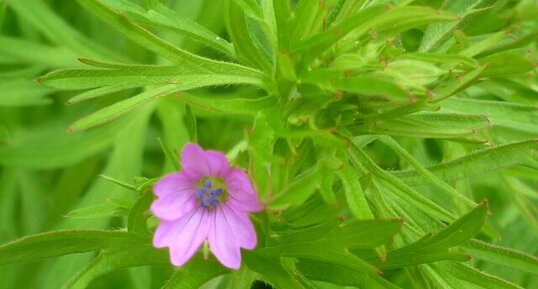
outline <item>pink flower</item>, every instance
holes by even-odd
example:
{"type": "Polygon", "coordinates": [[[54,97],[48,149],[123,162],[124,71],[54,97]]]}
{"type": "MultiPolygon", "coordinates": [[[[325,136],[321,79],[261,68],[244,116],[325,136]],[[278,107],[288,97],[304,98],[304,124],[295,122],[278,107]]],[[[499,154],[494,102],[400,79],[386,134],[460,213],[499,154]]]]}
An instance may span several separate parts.
{"type": "Polygon", "coordinates": [[[251,249],[255,248],[257,242],[256,233],[247,213],[261,211],[262,207],[247,175],[241,169],[230,167],[229,163],[224,154],[216,151],[205,151],[195,144],[187,144],[181,154],[181,162],[183,171],[169,174],[157,182],[153,191],[158,197],[151,206],[151,212],[161,220],[153,239],[154,246],[158,248],[169,247],[172,265],[179,266],[185,264],[198,250],[204,241],[208,241],[211,251],[224,266],[237,270],[241,264],[240,248],[251,249]]]}

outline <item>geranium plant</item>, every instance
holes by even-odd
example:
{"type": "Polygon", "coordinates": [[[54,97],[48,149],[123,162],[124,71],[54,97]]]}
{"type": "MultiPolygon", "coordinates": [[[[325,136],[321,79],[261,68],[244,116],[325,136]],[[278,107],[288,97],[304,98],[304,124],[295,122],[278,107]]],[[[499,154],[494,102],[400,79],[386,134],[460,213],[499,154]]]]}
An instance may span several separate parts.
{"type": "Polygon", "coordinates": [[[538,151],[537,2],[532,0],[183,0],[49,0],[0,0],[0,275],[2,288],[165,288],[280,288],[284,289],[397,288],[476,288],[493,289],[538,288],[538,151]]]}

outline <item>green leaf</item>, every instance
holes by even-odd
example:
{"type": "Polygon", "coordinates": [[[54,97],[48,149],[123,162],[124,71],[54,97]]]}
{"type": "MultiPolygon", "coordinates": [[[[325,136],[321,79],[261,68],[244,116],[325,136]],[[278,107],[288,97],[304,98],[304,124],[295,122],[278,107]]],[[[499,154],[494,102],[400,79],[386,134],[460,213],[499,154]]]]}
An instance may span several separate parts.
{"type": "Polygon", "coordinates": [[[217,96],[211,94],[188,93],[182,93],[177,97],[187,104],[206,110],[219,113],[237,113],[255,115],[260,111],[273,107],[277,104],[278,99],[274,95],[270,95],[259,97],[248,98],[228,96],[227,95],[217,96]]]}
{"type": "Polygon", "coordinates": [[[353,30],[358,30],[364,33],[370,29],[375,24],[372,19],[377,19],[376,17],[387,13],[387,8],[380,6],[374,6],[363,10],[343,21],[339,24],[325,32],[320,33],[307,38],[292,47],[292,53],[308,53],[312,59],[329,48],[353,30]]]}
{"type": "Polygon", "coordinates": [[[96,129],[88,132],[73,134],[67,134],[64,126],[57,127],[36,128],[45,135],[40,135],[34,131],[33,138],[17,140],[7,145],[0,145],[0,164],[7,166],[17,166],[40,169],[47,168],[59,168],[73,165],[85,159],[102,151],[108,147],[114,142],[114,137],[132,120],[126,119],[127,120],[105,127],[96,129]]]}
{"type": "Polygon", "coordinates": [[[155,27],[163,28],[192,38],[229,56],[233,56],[233,46],[225,40],[199,24],[177,13],[160,2],[154,1],[149,9],[147,10],[131,2],[123,0],[105,0],[106,4],[112,7],[117,11],[124,13],[135,21],[155,27]]]}
{"type": "Polygon", "coordinates": [[[72,124],[69,129],[71,131],[81,131],[93,127],[104,124],[120,117],[138,107],[151,101],[156,98],[169,95],[182,89],[176,85],[168,85],[166,86],[160,87],[146,91],[142,93],[104,108],[81,119],[72,124]]]}
{"type": "Polygon", "coordinates": [[[51,89],[45,88],[30,80],[22,80],[6,81],[0,82],[0,90],[3,94],[0,94],[0,107],[18,107],[51,104],[51,99],[44,97],[51,92],[51,89]]]}
{"type": "Polygon", "coordinates": [[[461,114],[420,112],[401,117],[384,120],[367,121],[363,124],[349,127],[350,130],[355,133],[373,133],[400,136],[406,136],[426,138],[454,138],[465,137],[473,135],[479,130],[483,129],[489,125],[489,120],[484,115],[477,115],[461,114]]]}
{"type": "Polygon", "coordinates": [[[440,101],[457,93],[473,84],[482,74],[487,67],[488,66],[480,66],[475,69],[468,72],[461,77],[457,77],[438,86],[433,89],[434,100],[432,101],[436,102],[440,101]]]}
{"type": "Polygon", "coordinates": [[[88,219],[99,218],[109,218],[115,216],[127,215],[128,211],[127,209],[121,207],[114,203],[104,203],[106,204],[101,204],[82,208],[73,210],[68,213],[65,217],[70,218],[88,219]]]}
{"type": "Polygon", "coordinates": [[[214,260],[204,260],[201,256],[197,256],[184,266],[176,270],[176,271],[163,288],[164,289],[196,289],[198,288],[211,279],[228,272],[225,268],[214,260]],[[199,269],[203,267],[203,270],[199,269]]]}
{"type": "Polygon", "coordinates": [[[315,191],[319,189],[320,185],[320,175],[321,171],[319,166],[315,166],[303,172],[304,173],[297,177],[297,179],[292,182],[278,195],[275,198],[270,204],[270,208],[276,209],[283,208],[289,206],[297,206],[305,202],[315,191]]]}
{"type": "Polygon", "coordinates": [[[166,266],[170,264],[168,257],[168,253],[164,250],[156,250],[151,244],[148,243],[144,244],[134,245],[127,244],[121,249],[100,253],[89,265],[74,276],[64,285],[63,289],[85,289],[93,280],[111,273],[117,271],[132,267],[151,266],[166,266]]]}
{"type": "Polygon", "coordinates": [[[243,63],[248,64],[261,70],[268,72],[272,71],[272,66],[268,58],[259,47],[256,47],[253,36],[249,31],[249,27],[247,25],[247,20],[243,11],[238,3],[245,3],[242,1],[227,0],[227,7],[228,13],[227,22],[227,29],[234,44],[234,50],[235,48],[237,58],[243,63]]]}
{"type": "Polygon", "coordinates": [[[538,110],[535,106],[500,101],[486,100],[455,98],[454,97],[445,100],[440,103],[443,108],[452,111],[460,113],[467,113],[471,114],[486,113],[492,125],[504,127],[513,130],[526,132],[530,134],[538,134],[538,119],[535,117],[538,110]]]}
{"type": "Polygon", "coordinates": [[[487,68],[483,71],[482,76],[489,77],[496,77],[523,73],[528,72],[534,69],[534,67],[531,61],[516,51],[505,51],[482,58],[478,61],[487,68]]]}
{"type": "Polygon", "coordinates": [[[126,18],[124,15],[118,13],[98,0],[77,0],[83,7],[100,17],[133,41],[183,67],[187,70],[192,69],[199,71],[211,72],[222,71],[242,71],[245,73],[259,73],[252,69],[235,64],[217,61],[195,55],[179,48],[167,42],[126,18]]]}
{"type": "Polygon", "coordinates": [[[192,111],[189,105],[185,105],[185,112],[186,126],[188,130],[191,142],[197,143],[198,142],[198,138],[197,134],[198,134],[197,124],[197,120],[192,111]]]}
{"type": "Polygon", "coordinates": [[[505,31],[501,31],[501,32],[494,33],[494,34],[479,42],[469,46],[469,47],[464,50],[460,52],[460,54],[465,56],[472,57],[477,55],[481,53],[491,47],[497,44],[502,40],[507,37],[507,35],[505,31]]]}
{"type": "Polygon", "coordinates": [[[83,7],[102,19],[115,28],[134,42],[170,60],[178,64],[182,64],[188,67],[197,67],[203,60],[202,58],[180,49],[173,45],[163,40],[142,27],[131,21],[124,15],[118,13],[108,6],[97,0],[78,0],[78,3],[83,7]]]}
{"type": "Polygon", "coordinates": [[[341,179],[342,183],[348,206],[355,217],[360,220],[365,219],[373,219],[374,217],[361,186],[359,179],[360,176],[357,171],[353,169],[350,165],[345,165],[342,169],[337,172],[338,177],[341,179]]]}
{"type": "Polygon", "coordinates": [[[133,234],[137,236],[151,238],[151,233],[148,228],[147,224],[147,220],[149,216],[149,210],[150,206],[154,199],[152,192],[144,192],[142,196],[138,199],[132,207],[129,213],[127,226],[128,232],[133,234]]]}
{"type": "Polygon", "coordinates": [[[133,191],[137,191],[137,188],[134,186],[121,181],[106,175],[102,174],[101,173],[100,177],[113,183],[129,190],[133,191]]]}
{"type": "Polygon", "coordinates": [[[481,272],[469,266],[458,263],[452,262],[449,264],[442,264],[440,268],[458,279],[466,281],[472,284],[475,284],[485,289],[523,289],[523,288],[512,283],[504,280],[500,278],[481,272]]]}
{"type": "Polygon", "coordinates": [[[248,73],[244,74],[242,70],[231,67],[219,72],[215,68],[213,72],[196,70],[189,70],[184,67],[174,66],[136,65],[138,66],[126,66],[114,69],[67,69],[54,71],[40,78],[39,82],[47,86],[58,89],[67,90],[73,90],[88,89],[106,86],[125,87],[140,87],[148,85],[164,84],[176,84],[179,86],[191,87],[189,89],[206,86],[233,84],[247,84],[262,85],[262,82],[256,73],[248,73]]]}
{"type": "Polygon", "coordinates": [[[408,162],[413,168],[433,185],[437,187],[442,191],[456,200],[466,203],[467,205],[476,206],[475,202],[456,190],[452,187],[440,179],[431,172],[423,167],[418,161],[393,139],[390,137],[383,136],[379,136],[378,139],[379,140],[388,146],[401,156],[401,158],[408,162]]]}
{"type": "Polygon", "coordinates": [[[17,1],[9,1],[9,5],[24,22],[29,24],[41,33],[52,42],[60,46],[67,47],[73,53],[83,57],[102,58],[110,60],[125,60],[124,57],[95,43],[76,30],[65,21],[53,12],[43,1],[23,0],[17,1]]]}
{"type": "Polygon", "coordinates": [[[182,168],[181,167],[178,157],[174,152],[175,151],[171,150],[160,138],[158,140],[162,150],[166,157],[166,158],[171,165],[178,171],[182,168]]]}
{"type": "Polygon", "coordinates": [[[249,16],[250,17],[259,21],[263,21],[263,11],[262,11],[260,6],[256,0],[231,0],[234,2],[238,5],[245,15],[249,16]]]}
{"type": "Polygon", "coordinates": [[[400,178],[382,169],[355,143],[351,143],[351,147],[348,151],[353,162],[358,166],[363,166],[371,173],[378,178],[379,181],[384,185],[386,189],[393,193],[395,196],[412,204],[419,210],[427,214],[448,222],[454,220],[454,216],[445,209],[416,191],[407,184],[400,178]]]}
{"type": "Polygon", "coordinates": [[[139,86],[138,82],[137,84],[132,84],[132,86],[106,86],[93,89],[90,90],[79,94],[69,99],[67,102],[68,105],[75,104],[84,101],[92,99],[115,93],[126,90],[133,87],[139,86]]]}
{"type": "Polygon", "coordinates": [[[54,231],[28,236],[0,246],[0,265],[33,261],[70,254],[112,249],[112,248],[133,246],[140,244],[141,240],[126,232],[78,230],[70,231],[54,231]]]}
{"type": "MultiPolygon", "coordinates": [[[[469,178],[505,168],[520,165],[527,166],[538,170],[537,154],[538,152],[538,140],[528,140],[530,141],[517,142],[477,151],[452,161],[432,166],[425,168],[427,169],[446,182],[450,182],[469,178]]],[[[430,183],[414,171],[391,172],[397,178],[410,185],[417,185],[430,183]]]]}
{"type": "Polygon", "coordinates": [[[259,273],[260,278],[277,288],[304,289],[315,289],[307,284],[304,284],[301,279],[297,278],[295,274],[284,269],[277,259],[268,257],[254,252],[247,252],[243,252],[243,258],[249,269],[259,273]]]}
{"type": "Polygon", "coordinates": [[[425,52],[434,51],[445,42],[456,28],[472,18],[476,17],[481,7],[491,4],[492,0],[480,0],[476,1],[458,0],[446,0],[441,7],[441,9],[454,13],[459,16],[458,17],[457,21],[442,23],[435,23],[428,26],[425,33],[419,48],[419,52],[425,52]]]}
{"type": "Polygon", "coordinates": [[[478,240],[472,240],[461,248],[462,251],[476,258],[493,263],[538,275],[538,258],[536,257],[522,252],[488,243],[478,240]]]}
{"type": "Polygon", "coordinates": [[[0,41],[2,44],[0,47],[0,55],[8,57],[18,62],[30,64],[41,64],[53,67],[80,66],[77,60],[77,54],[70,50],[60,47],[54,47],[36,42],[5,36],[0,36],[0,41]],[[34,52],[39,51],[39,54],[34,52]]]}
{"type": "Polygon", "coordinates": [[[486,220],[488,209],[487,203],[483,202],[468,213],[434,235],[426,235],[415,243],[387,252],[386,262],[381,262],[376,259],[370,259],[369,261],[383,269],[392,269],[432,262],[447,259],[461,259],[466,260],[466,256],[458,256],[448,251],[451,247],[459,245],[467,241],[479,233],[486,220]]]}
{"type": "Polygon", "coordinates": [[[318,280],[332,283],[347,286],[352,286],[360,288],[379,289],[401,289],[399,287],[379,276],[368,274],[362,271],[357,271],[346,268],[346,267],[324,262],[308,260],[301,260],[297,265],[299,271],[303,273],[307,277],[314,280],[318,280]]]}
{"type": "Polygon", "coordinates": [[[379,5],[369,7],[346,19],[325,32],[310,37],[300,42],[297,46],[292,49],[293,53],[308,52],[302,62],[305,66],[322,53],[341,39],[347,36],[348,39],[354,39],[351,43],[342,44],[345,46],[353,47],[356,40],[365,37],[369,31],[384,32],[388,34],[396,33],[407,30],[411,28],[426,24],[442,21],[452,21],[456,19],[453,15],[427,7],[413,6],[402,6],[389,9],[383,6],[379,5]]]}
{"type": "Polygon", "coordinates": [[[309,84],[317,85],[321,88],[334,92],[338,92],[343,91],[366,96],[381,96],[397,100],[406,99],[410,96],[402,87],[387,79],[386,75],[376,74],[368,74],[352,76],[345,76],[344,72],[332,69],[318,69],[305,74],[300,77],[300,81],[309,84]]]}
{"type": "Polygon", "coordinates": [[[301,257],[315,256],[321,260],[324,259],[331,260],[335,259],[331,255],[346,248],[373,248],[380,245],[388,243],[396,233],[400,230],[401,224],[400,220],[387,220],[375,219],[377,220],[359,221],[355,221],[345,224],[337,224],[336,220],[323,223],[304,228],[284,231],[275,235],[275,239],[268,240],[269,244],[259,251],[271,252],[286,256],[301,257]]]}

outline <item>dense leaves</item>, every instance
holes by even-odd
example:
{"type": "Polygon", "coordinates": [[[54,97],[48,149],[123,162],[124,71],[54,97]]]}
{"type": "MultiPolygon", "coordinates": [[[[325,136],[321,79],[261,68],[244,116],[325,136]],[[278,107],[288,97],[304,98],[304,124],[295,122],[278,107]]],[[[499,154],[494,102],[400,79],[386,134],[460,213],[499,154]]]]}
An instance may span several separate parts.
{"type": "Polygon", "coordinates": [[[0,266],[1,284],[7,288],[212,288],[387,288],[533,288],[538,286],[537,246],[538,92],[536,45],[538,5],[536,1],[452,0],[421,1],[341,0],[313,1],[263,0],[180,1],[134,0],[80,0],[76,1],[0,0],[0,266]],[[246,169],[266,209],[252,216],[259,242],[253,251],[242,250],[242,267],[235,272],[220,266],[205,244],[190,262],[178,269],[171,266],[167,249],[154,249],[151,239],[158,221],[150,213],[153,183],[165,173],[179,170],[178,152],[188,141],[225,152],[234,165],[246,169]]]}

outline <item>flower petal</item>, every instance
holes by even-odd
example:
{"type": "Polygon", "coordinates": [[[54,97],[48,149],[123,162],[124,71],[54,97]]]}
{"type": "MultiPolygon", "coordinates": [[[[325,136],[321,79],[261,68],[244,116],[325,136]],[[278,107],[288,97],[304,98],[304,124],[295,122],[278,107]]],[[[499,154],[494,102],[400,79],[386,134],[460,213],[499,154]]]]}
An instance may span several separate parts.
{"type": "Polygon", "coordinates": [[[151,211],[154,215],[163,220],[173,221],[178,219],[182,217],[192,211],[198,204],[194,196],[193,192],[189,190],[180,193],[176,195],[167,195],[163,197],[160,197],[152,203],[151,207],[151,211]]]}
{"type": "Polygon", "coordinates": [[[255,212],[259,211],[263,209],[263,205],[260,204],[258,197],[254,190],[250,181],[246,173],[239,169],[235,168],[231,168],[225,178],[226,182],[227,192],[228,190],[230,198],[227,203],[234,208],[238,210],[246,211],[251,212],[255,212]]]}
{"type": "Polygon", "coordinates": [[[164,247],[169,247],[170,249],[171,261],[174,266],[181,266],[189,260],[200,247],[202,243],[206,240],[208,232],[211,226],[211,219],[207,211],[199,208],[184,216],[178,220],[172,221],[163,221],[156,230],[153,241],[155,247],[159,248],[164,247]]]}
{"type": "Polygon", "coordinates": [[[211,250],[218,260],[225,266],[232,269],[239,269],[241,264],[240,244],[229,233],[232,229],[225,216],[224,212],[221,208],[214,211],[213,225],[208,234],[208,241],[211,250]]]}
{"type": "Polygon", "coordinates": [[[231,229],[236,241],[241,247],[246,249],[251,250],[255,248],[257,243],[257,238],[255,230],[253,225],[247,213],[243,212],[237,211],[225,205],[222,209],[226,219],[231,229]]]}
{"type": "Polygon", "coordinates": [[[193,193],[197,184],[197,180],[190,177],[182,172],[178,172],[169,174],[160,179],[154,186],[153,191],[158,197],[163,197],[171,195],[176,195],[183,194],[185,190],[191,190],[193,193]]]}
{"type": "Polygon", "coordinates": [[[210,176],[222,177],[226,176],[228,172],[230,169],[229,161],[223,153],[216,151],[209,150],[205,152],[208,162],[210,169],[210,176]]]}
{"type": "Polygon", "coordinates": [[[185,173],[194,178],[200,179],[198,178],[210,176],[222,177],[227,174],[230,167],[229,163],[224,154],[216,151],[205,151],[199,146],[195,144],[189,143],[184,148],[181,154],[181,163],[185,173]]]}

